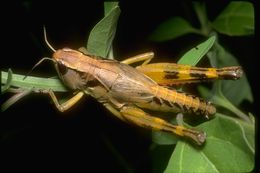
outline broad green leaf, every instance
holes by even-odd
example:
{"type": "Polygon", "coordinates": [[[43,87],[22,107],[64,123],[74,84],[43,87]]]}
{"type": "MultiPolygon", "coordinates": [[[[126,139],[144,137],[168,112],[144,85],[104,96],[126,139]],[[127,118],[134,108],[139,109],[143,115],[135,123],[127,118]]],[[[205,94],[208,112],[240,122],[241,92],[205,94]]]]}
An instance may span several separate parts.
{"type": "Polygon", "coordinates": [[[237,36],[250,35],[254,34],[254,8],[252,3],[243,1],[233,1],[229,3],[229,4],[220,14],[213,22],[212,25],[214,29],[221,33],[226,34],[230,36],[237,36]]]}
{"type": "Polygon", "coordinates": [[[178,62],[178,64],[183,64],[195,66],[201,59],[209,50],[213,45],[215,41],[215,36],[213,36],[209,38],[209,39],[195,47],[196,48],[193,48],[189,51],[183,56],[181,58],[178,62]]]}
{"type": "Polygon", "coordinates": [[[184,19],[180,17],[173,17],[175,18],[171,18],[159,25],[150,36],[150,40],[156,41],[160,42],[169,40],[174,39],[183,35],[190,33],[200,33],[200,31],[190,25],[190,23],[184,19]]]}
{"type": "MultiPolygon", "coordinates": [[[[246,74],[242,74],[244,75],[238,80],[234,81],[231,80],[221,81],[221,86],[223,95],[235,105],[239,105],[243,100],[247,100],[251,102],[253,102],[253,97],[251,89],[249,83],[247,79],[246,74]]],[[[208,56],[212,65],[216,67],[220,67],[233,66],[239,65],[239,64],[235,57],[230,53],[225,50],[220,44],[216,43],[215,43],[212,50],[208,52],[208,56]]]]}
{"type": "Polygon", "coordinates": [[[248,138],[252,139],[254,135],[254,126],[245,123],[233,118],[230,118],[224,115],[216,114],[216,116],[213,120],[206,122],[196,127],[207,132],[207,140],[204,146],[200,148],[192,146],[186,142],[178,142],[165,170],[165,173],[186,172],[213,173],[232,172],[250,172],[254,167],[254,149],[250,148],[248,144],[248,138]]]}
{"type": "Polygon", "coordinates": [[[103,57],[107,57],[112,45],[112,42],[114,38],[116,31],[117,23],[119,16],[120,12],[120,8],[117,6],[114,7],[114,8],[110,10],[110,11],[102,20],[97,23],[90,33],[87,44],[87,51],[91,54],[103,57]]]}

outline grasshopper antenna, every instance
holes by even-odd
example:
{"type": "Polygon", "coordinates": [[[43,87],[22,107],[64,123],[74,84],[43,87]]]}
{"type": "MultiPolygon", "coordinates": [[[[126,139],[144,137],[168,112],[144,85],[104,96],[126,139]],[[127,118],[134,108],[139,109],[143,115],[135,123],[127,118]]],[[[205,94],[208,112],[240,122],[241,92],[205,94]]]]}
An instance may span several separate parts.
{"type": "Polygon", "coordinates": [[[55,60],[48,57],[45,57],[43,58],[36,63],[32,68],[25,76],[23,79],[24,81],[30,73],[40,64],[45,60],[49,60],[54,62],[55,63],[57,62],[55,60]]]}
{"type": "MultiPolygon", "coordinates": [[[[23,79],[24,81],[27,77],[35,68],[36,67],[40,64],[45,60],[49,60],[54,62],[55,64],[56,62],[56,61],[50,58],[46,57],[43,58],[36,63],[28,73],[27,73],[23,79]]],[[[51,45],[48,41],[47,36],[47,34],[45,26],[43,26],[44,38],[44,40],[49,48],[54,52],[56,52],[56,51],[51,45]]]]}
{"type": "Polygon", "coordinates": [[[48,41],[47,36],[47,34],[45,26],[43,27],[44,35],[44,39],[48,47],[54,52],[56,52],[56,51],[51,45],[48,41]]]}

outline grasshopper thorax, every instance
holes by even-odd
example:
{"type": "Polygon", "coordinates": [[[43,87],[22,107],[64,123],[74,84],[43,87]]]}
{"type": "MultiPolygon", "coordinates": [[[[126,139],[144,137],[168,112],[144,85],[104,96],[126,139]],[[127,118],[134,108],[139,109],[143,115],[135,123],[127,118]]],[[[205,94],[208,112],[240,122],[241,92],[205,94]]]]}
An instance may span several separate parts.
{"type": "Polygon", "coordinates": [[[55,52],[54,51],[53,58],[54,60],[61,64],[62,64],[67,67],[74,69],[76,69],[79,62],[80,57],[83,55],[81,52],[68,48],[62,48],[64,49],[60,49],[55,52]]]}

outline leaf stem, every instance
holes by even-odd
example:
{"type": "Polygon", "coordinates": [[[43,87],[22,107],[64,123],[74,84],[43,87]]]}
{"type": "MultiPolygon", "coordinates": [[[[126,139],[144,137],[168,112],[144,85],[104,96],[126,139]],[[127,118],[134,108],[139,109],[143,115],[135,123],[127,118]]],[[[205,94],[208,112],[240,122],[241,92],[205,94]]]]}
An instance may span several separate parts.
{"type": "MultiPolygon", "coordinates": [[[[59,79],[53,78],[46,78],[29,76],[25,79],[24,80],[24,75],[16,74],[12,74],[12,79],[10,83],[10,87],[14,87],[19,88],[26,90],[31,90],[31,88],[33,92],[40,92],[44,90],[52,90],[55,92],[64,92],[68,91],[67,89],[62,83],[59,79]]],[[[7,72],[1,71],[1,85],[4,85],[8,83],[8,74],[7,72]]]]}

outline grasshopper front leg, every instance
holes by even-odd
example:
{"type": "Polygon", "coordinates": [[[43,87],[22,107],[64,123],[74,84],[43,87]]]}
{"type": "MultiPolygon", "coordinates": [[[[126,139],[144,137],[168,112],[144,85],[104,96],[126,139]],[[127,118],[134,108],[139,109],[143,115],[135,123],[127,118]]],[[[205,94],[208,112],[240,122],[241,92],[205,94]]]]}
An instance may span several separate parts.
{"type": "Polygon", "coordinates": [[[206,133],[201,131],[196,130],[188,129],[182,126],[176,125],[171,124],[164,120],[150,115],[142,110],[136,107],[128,106],[123,106],[120,110],[121,116],[126,120],[139,126],[156,130],[161,131],[163,131],[175,134],[179,136],[184,137],[191,139],[199,145],[201,145],[205,142],[206,138],[206,133]]]}
{"type": "Polygon", "coordinates": [[[69,109],[74,105],[81,99],[84,94],[85,93],[81,91],[79,92],[71,98],[65,102],[61,104],[59,103],[57,98],[53,92],[52,90],[48,90],[50,91],[48,92],[54,103],[57,109],[61,112],[63,112],[69,109]]]}

